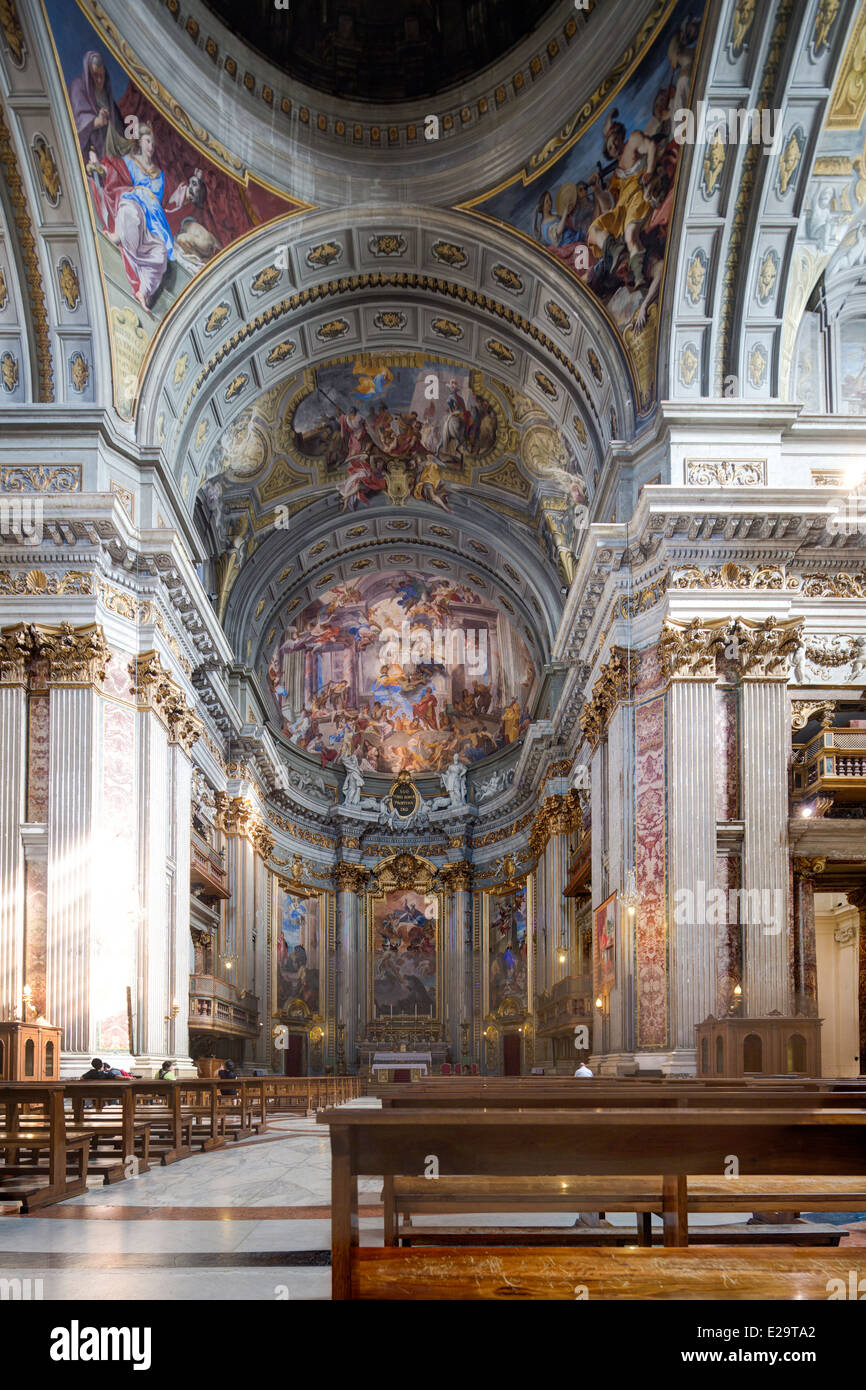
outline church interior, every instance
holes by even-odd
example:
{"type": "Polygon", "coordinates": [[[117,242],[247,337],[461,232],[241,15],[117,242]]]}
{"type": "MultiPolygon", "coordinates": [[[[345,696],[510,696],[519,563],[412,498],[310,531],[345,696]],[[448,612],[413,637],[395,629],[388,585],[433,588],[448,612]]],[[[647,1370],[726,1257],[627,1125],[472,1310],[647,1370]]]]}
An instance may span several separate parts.
{"type": "Polygon", "coordinates": [[[55,0],[0,1],[0,1285],[23,1300],[121,1300],[856,1300],[866,1293],[866,6],[854,0],[55,0]]]}

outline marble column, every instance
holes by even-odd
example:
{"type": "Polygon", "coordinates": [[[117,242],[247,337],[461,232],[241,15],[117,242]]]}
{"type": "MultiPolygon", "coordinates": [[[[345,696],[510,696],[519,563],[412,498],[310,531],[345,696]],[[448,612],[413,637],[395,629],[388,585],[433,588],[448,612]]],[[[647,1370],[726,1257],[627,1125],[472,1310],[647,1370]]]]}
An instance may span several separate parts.
{"type": "Polygon", "coordinates": [[[817,965],[814,895],[816,888],[816,881],[826,866],[826,858],[809,859],[797,856],[793,861],[793,924],[791,996],[792,1012],[815,1018],[818,1014],[817,965]]]}
{"type": "Polygon", "coordinates": [[[447,888],[445,910],[444,953],[440,967],[445,971],[445,1037],[454,1063],[462,1061],[461,1023],[468,1023],[471,1016],[471,1002],[467,995],[467,917],[471,910],[471,866],[467,860],[443,865],[440,875],[447,888]]]}
{"type": "Polygon", "coordinates": [[[200,729],[170,671],[163,668],[158,652],[150,651],[132,658],[128,667],[137,707],[135,743],[138,817],[138,909],[136,955],[137,980],[133,984],[133,1042],[136,1071],[154,1075],[164,1059],[170,1058],[187,1074],[195,1072],[189,1053],[189,980],[191,952],[189,919],[190,857],[191,749],[200,729]]]}
{"type": "Polygon", "coordinates": [[[338,1048],[342,1029],[345,1065],[353,1073],[357,1067],[356,1049],[360,1035],[362,980],[365,958],[362,940],[362,894],[369,872],[360,864],[343,861],[337,864],[335,872],[337,890],[336,913],[336,1015],[338,1048]]]}
{"type": "Polygon", "coordinates": [[[788,847],[788,769],[790,750],[790,726],[786,680],[763,678],[746,672],[742,693],[742,801],[744,828],[741,912],[744,953],[744,1011],[747,1016],[763,1016],[775,1010],[786,1016],[790,1009],[787,940],[789,876],[788,847]]]}
{"type": "Polygon", "coordinates": [[[705,910],[715,886],[716,858],[716,825],[714,783],[714,678],[694,679],[675,675],[670,688],[670,718],[669,811],[670,895],[674,908],[671,925],[674,1025],[672,1030],[676,1061],[695,1063],[695,1026],[716,1010],[716,917],[705,910]]]}

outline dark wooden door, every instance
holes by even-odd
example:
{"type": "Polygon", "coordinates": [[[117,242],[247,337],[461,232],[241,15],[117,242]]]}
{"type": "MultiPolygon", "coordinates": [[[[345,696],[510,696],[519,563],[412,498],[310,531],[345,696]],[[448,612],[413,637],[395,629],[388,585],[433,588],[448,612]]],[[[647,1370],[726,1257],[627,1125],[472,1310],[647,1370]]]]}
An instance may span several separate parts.
{"type": "Polygon", "coordinates": [[[288,1038],[288,1045],[285,1058],[285,1075],[290,1076],[299,1076],[303,1074],[303,1035],[298,1032],[290,1032],[288,1038]]]}
{"type": "Polygon", "coordinates": [[[504,1035],[503,1042],[503,1070],[505,1076],[521,1075],[521,1039],[518,1032],[504,1035]]]}

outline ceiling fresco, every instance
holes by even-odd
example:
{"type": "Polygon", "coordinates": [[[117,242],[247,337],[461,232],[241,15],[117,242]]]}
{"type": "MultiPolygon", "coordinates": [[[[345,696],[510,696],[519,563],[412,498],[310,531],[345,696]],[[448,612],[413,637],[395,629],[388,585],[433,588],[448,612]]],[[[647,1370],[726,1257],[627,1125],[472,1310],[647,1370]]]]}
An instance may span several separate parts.
{"type": "Polygon", "coordinates": [[[103,32],[70,0],[46,0],[46,9],[87,190],[106,303],[111,342],[116,406],[124,417],[133,415],[143,365],[151,342],[163,320],[190,284],[227,250],[263,224],[307,209],[309,205],[285,196],[246,174],[240,162],[204,131],[194,133],[182,110],[149,72],[139,66],[119,34],[103,32]]]}
{"type": "Polygon", "coordinates": [[[705,7],[700,0],[680,0],[656,9],[657,23],[635,55],[633,46],[621,71],[611,74],[593,98],[565,124],[562,131],[507,181],[463,203],[459,207],[518,233],[553,258],[601,304],[623,342],[636,390],[639,416],[646,416],[655,405],[659,308],[682,146],[672,137],[673,113],[689,105],[705,7]]]}
{"type": "Polygon", "coordinates": [[[200,494],[218,553],[219,610],[222,614],[241,567],[273,528],[295,529],[299,514],[324,497],[333,516],[374,514],[396,507],[440,516],[455,509],[470,515],[478,503],[531,530],[535,547],[540,530],[545,556],[566,583],[573,573],[574,552],[599,475],[579,461],[548,414],[522,393],[462,363],[419,353],[356,354],[304,370],[266,392],[233,419],[218,438],[201,474],[200,494]]]}
{"type": "Polygon", "coordinates": [[[499,607],[464,583],[413,567],[371,572],[331,588],[288,620],[270,654],[266,677],[284,735],[326,766],[350,755],[357,756],[362,771],[377,773],[443,771],[455,756],[469,765],[518,740],[528,723],[527,703],[536,675],[525,641],[499,607]]]}

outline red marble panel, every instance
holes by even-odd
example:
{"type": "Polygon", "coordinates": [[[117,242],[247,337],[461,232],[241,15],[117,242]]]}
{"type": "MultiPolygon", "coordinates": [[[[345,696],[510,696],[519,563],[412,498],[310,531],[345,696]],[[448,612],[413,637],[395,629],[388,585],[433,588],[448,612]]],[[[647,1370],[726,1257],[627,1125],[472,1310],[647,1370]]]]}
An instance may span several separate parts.
{"type": "Polygon", "coordinates": [[[47,882],[47,862],[35,860],[27,864],[25,881],[26,887],[25,912],[24,981],[31,989],[31,1002],[39,1016],[45,1012],[46,1004],[47,882]]]}
{"type": "Polygon", "coordinates": [[[636,874],[639,903],[636,933],[637,1015],[637,1042],[639,1047],[664,1047],[667,1043],[666,818],[665,742],[665,696],[661,696],[636,708],[636,874]]]}
{"type": "Polygon", "coordinates": [[[714,694],[715,701],[714,718],[714,768],[716,819],[720,821],[737,819],[739,803],[738,701],[737,690],[716,687],[714,694]]]}
{"type": "Polygon", "coordinates": [[[737,855],[717,854],[716,859],[716,871],[715,886],[724,893],[727,909],[723,915],[725,920],[716,924],[716,1002],[714,1011],[717,1017],[727,1016],[733,999],[733,989],[741,981],[742,971],[740,937],[736,894],[739,887],[740,864],[737,855]]]}
{"type": "Polygon", "coordinates": [[[31,822],[44,823],[48,818],[49,790],[49,756],[50,698],[48,694],[34,694],[28,698],[28,772],[27,795],[27,820],[31,822]]]}

